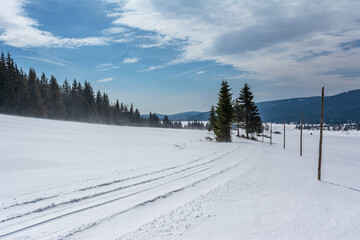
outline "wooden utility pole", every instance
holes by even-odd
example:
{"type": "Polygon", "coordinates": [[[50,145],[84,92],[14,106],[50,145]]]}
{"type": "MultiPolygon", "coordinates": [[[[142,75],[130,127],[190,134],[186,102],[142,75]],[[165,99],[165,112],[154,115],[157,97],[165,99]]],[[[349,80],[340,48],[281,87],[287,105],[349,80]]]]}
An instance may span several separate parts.
{"type": "Polygon", "coordinates": [[[283,142],[283,147],[285,150],[285,120],[284,122],[284,128],[283,135],[284,133],[283,142]]]}
{"type": "Polygon", "coordinates": [[[272,145],[272,124],[271,122],[270,133],[270,145],[272,145]]]}
{"type": "Polygon", "coordinates": [[[301,111],[301,115],[300,130],[300,156],[302,156],[302,109],[301,111]]]}
{"type": "Polygon", "coordinates": [[[318,171],[318,179],[320,182],[321,178],[321,168],[322,152],[322,148],[323,130],[323,118],[324,100],[324,86],[322,89],[322,96],[321,109],[321,113],[320,130],[320,137],[319,150],[319,154],[318,171]]]}

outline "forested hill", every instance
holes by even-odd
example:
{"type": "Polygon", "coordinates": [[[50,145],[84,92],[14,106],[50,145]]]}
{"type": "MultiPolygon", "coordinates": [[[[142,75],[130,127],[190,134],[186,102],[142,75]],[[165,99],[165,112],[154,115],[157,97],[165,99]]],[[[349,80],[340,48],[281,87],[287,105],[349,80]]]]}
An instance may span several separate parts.
{"type": "MultiPolygon", "coordinates": [[[[318,97],[297,98],[263,102],[257,103],[263,122],[275,122],[280,123],[284,121],[289,122],[300,122],[300,112],[303,111],[303,121],[306,123],[320,123],[321,96],[318,97]]],[[[324,105],[324,122],[329,123],[345,123],[351,121],[356,122],[360,122],[360,89],[346,92],[332,96],[325,96],[324,105]]]]}
{"type": "MultiPolygon", "coordinates": [[[[296,98],[263,102],[255,103],[258,107],[263,122],[274,122],[281,123],[285,120],[287,122],[300,122],[300,111],[303,110],[303,119],[304,123],[319,123],[320,118],[321,98],[320,96],[318,97],[296,98]]],[[[332,123],[336,124],[341,123],[346,123],[350,121],[356,122],[360,122],[360,89],[359,89],[332,96],[325,96],[324,113],[324,121],[327,123],[332,123]]],[[[190,121],[194,120],[201,121],[207,121],[209,117],[209,112],[186,112],[170,115],[169,116],[169,120],[180,121],[190,121]]],[[[143,117],[147,117],[147,115],[143,115],[143,117]]],[[[159,113],[158,116],[162,116],[159,113]]]]}

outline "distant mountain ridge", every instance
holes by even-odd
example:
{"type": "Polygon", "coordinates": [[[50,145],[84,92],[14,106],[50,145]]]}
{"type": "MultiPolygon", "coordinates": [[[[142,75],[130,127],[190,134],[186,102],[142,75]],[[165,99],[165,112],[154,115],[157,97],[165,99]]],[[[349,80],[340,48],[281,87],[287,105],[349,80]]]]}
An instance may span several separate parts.
{"type": "MultiPolygon", "coordinates": [[[[280,123],[284,121],[289,122],[300,122],[300,112],[303,111],[303,122],[308,123],[320,123],[321,96],[316,96],[314,97],[298,98],[261,102],[257,103],[263,122],[273,122],[280,123]]],[[[331,96],[325,96],[324,101],[324,122],[337,124],[351,121],[356,122],[360,122],[360,89],[358,89],[331,96]]]]}
{"type": "MultiPolygon", "coordinates": [[[[300,122],[300,112],[303,111],[303,123],[319,123],[320,119],[321,96],[316,96],[314,97],[295,98],[262,102],[255,103],[258,107],[263,122],[269,122],[282,123],[283,121],[290,122],[300,122]]],[[[360,89],[341,93],[333,96],[325,96],[324,111],[324,121],[327,123],[332,123],[337,124],[342,123],[346,123],[350,121],[356,122],[360,122],[360,89]]],[[[209,117],[209,112],[189,111],[191,112],[186,112],[168,115],[169,119],[173,121],[207,121],[209,117]]],[[[157,114],[161,121],[164,116],[163,114],[157,114]]],[[[141,115],[147,119],[148,115],[141,115]]]]}

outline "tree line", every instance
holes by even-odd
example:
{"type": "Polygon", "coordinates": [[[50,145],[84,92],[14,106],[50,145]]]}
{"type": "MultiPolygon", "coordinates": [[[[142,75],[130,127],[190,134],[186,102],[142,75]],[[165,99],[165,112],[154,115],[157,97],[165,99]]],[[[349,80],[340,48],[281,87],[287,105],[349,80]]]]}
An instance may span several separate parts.
{"type": "Polygon", "coordinates": [[[214,132],[216,136],[216,140],[220,142],[231,142],[231,130],[234,123],[237,129],[237,136],[240,137],[240,133],[239,129],[241,128],[245,129],[246,135],[242,137],[250,138],[251,133],[259,133],[263,131],[262,124],[258,109],[253,100],[253,95],[248,84],[244,85],[240,92],[239,97],[233,100],[232,97],[231,89],[227,81],[222,81],[221,87],[218,96],[218,102],[216,107],[212,104],[210,111],[208,130],[214,132]]]}
{"type": "Polygon", "coordinates": [[[150,113],[149,118],[143,118],[137,108],[134,108],[133,104],[128,105],[121,103],[117,100],[111,104],[108,94],[99,90],[95,93],[90,83],[86,81],[82,84],[75,79],[71,84],[65,79],[63,84],[59,84],[57,80],[53,75],[48,78],[43,72],[39,77],[33,68],[30,68],[29,72],[25,73],[21,67],[19,68],[9,53],[5,54],[1,51],[0,62],[0,113],[23,116],[63,120],[80,121],[84,122],[123,125],[174,128],[182,128],[181,122],[176,122],[170,121],[166,115],[162,122],[155,113],[150,113]]]}

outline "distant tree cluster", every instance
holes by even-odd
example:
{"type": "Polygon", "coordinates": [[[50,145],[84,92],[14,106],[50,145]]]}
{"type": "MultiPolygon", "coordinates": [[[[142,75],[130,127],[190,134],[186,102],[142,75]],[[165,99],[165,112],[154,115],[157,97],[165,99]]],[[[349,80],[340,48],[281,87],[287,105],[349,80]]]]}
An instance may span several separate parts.
{"type": "MultiPolygon", "coordinates": [[[[325,123],[323,126],[323,130],[334,131],[346,131],[355,130],[360,131],[360,123],[356,123],[340,124],[329,124],[325,123]]],[[[304,124],[302,127],[302,129],[307,130],[319,130],[320,128],[319,124],[304,124]]],[[[295,127],[296,129],[300,129],[300,125],[296,125],[295,127]]]]}
{"type": "Polygon", "coordinates": [[[167,115],[165,115],[163,120],[162,122],[162,126],[166,128],[182,128],[182,126],[181,121],[170,121],[167,115]]]}
{"type": "Polygon", "coordinates": [[[208,128],[209,127],[202,122],[196,120],[194,121],[189,121],[187,125],[183,128],[188,129],[193,129],[204,130],[208,128]]]}
{"type": "Polygon", "coordinates": [[[9,53],[5,57],[5,53],[1,52],[0,63],[0,113],[24,116],[64,120],[121,125],[159,127],[172,128],[182,128],[181,122],[176,122],[170,121],[166,115],[162,122],[155,113],[150,113],[148,118],[142,118],[139,110],[134,108],[133,103],[129,106],[119,102],[111,103],[108,94],[100,92],[100,90],[95,93],[89,82],[85,81],[83,85],[74,79],[71,86],[66,79],[63,84],[59,85],[56,78],[52,75],[49,80],[43,72],[39,77],[32,67],[27,74],[20,67],[20,70],[9,53]]]}
{"type": "Polygon", "coordinates": [[[239,135],[239,128],[241,127],[245,129],[246,133],[246,138],[249,138],[249,134],[256,132],[262,132],[262,122],[260,117],[259,112],[253,100],[253,95],[248,84],[245,84],[240,93],[239,97],[234,101],[232,98],[231,89],[228,84],[227,81],[223,81],[218,95],[218,102],[216,108],[213,106],[211,106],[209,119],[208,130],[214,132],[216,136],[216,140],[220,142],[231,142],[231,127],[233,123],[236,123],[238,130],[238,137],[239,135]]]}

